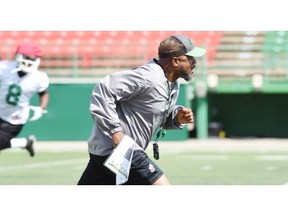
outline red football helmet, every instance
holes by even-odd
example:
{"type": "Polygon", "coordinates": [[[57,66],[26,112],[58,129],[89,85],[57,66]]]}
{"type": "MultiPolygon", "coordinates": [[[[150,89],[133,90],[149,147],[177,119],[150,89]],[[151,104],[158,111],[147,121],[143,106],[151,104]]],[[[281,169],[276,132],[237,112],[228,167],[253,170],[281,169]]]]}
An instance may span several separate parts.
{"type": "Polygon", "coordinates": [[[22,71],[28,73],[37,71],[40,64],[40,59],[42,55],[42,52],[40,48],[34,44],[29,42],[25,42],[20,44],[19,44],[16,49],[15,55],[15,59],[18,64],[18,68],[17,66],[18,71],[22,71]]]}

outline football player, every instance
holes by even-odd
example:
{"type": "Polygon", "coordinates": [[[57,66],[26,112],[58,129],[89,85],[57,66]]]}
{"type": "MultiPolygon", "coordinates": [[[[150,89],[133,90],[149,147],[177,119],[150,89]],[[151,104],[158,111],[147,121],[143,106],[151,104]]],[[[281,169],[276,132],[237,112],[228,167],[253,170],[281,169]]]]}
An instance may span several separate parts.
{"type": "Polygon", "coordinates": [[[15,59],[11,61],[0,61],[0,150],[12,148],[19,148],[26,149],[32,158],[35,154],[33,144],[37,140],[33,134],[28,137],[18,138],[17,136],[21,131],[24,125],[29,121],[35,121],[42,117],[43,114],[47,112],[46,110],[49,100],[49,95],[48,91],[49,81],[48,75],[44,72],[38,70],[42,54],[41,48],[34,44],[29,42],[25,42],[18,45],[15,54],[15,59]],[[31,106],[30,101],[33,95],[39,93],[39,106],[31,106]],[[33,115],[30,118],[30,110],[32,110],[33,115]]]}

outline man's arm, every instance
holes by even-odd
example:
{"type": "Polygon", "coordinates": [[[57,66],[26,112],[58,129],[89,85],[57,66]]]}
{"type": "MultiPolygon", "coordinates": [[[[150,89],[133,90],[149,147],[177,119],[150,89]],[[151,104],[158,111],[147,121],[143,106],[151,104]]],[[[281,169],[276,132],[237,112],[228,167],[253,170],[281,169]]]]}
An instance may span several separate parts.
{"type": "Polygon", "coordinates": [[[124,71],[116,73],[107,76],[94,87],[91,98],[90,103],[89,109],[93,119],[101,130],[108,132],[111,136],[116,133],[122,132],[120,121],[117,111],[117,104],[136,96],[142,90],[140,89],[144,87],[144,83],[142,74],[137,73],[129,71],[124,71]]]}
{"type": "Polygon", "coordinates": [[[49,94],[47,90],[46,90],[39,93],[39,100],[40,106],[30,106],[30,109],[34,111],[34,112],[33,116],[28,120],[30,121],[34,121],[40,119],[43,115],[43,114],[47,113],[47,111],[46,109],[49,102],[49,94]]]}
{"type": "Polygon", "coordinates": [[[39,97],[40,107],[44,110],[46,110],[49,102],[49,94],[48,90],[44,90],[46,91],[43,91],[39,93],[39,97]]]}

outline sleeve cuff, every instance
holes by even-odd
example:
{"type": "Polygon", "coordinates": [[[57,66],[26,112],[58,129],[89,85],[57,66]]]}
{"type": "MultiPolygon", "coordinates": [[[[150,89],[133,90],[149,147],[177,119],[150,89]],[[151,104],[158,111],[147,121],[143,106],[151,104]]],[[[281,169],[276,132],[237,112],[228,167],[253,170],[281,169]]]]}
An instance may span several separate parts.
{"type": "Polygon", "coordinates": [[[112,135],[118,132],[123,131],[121,127],[117,127],[117,128],[112,129],[109,134],[112,135]]]}

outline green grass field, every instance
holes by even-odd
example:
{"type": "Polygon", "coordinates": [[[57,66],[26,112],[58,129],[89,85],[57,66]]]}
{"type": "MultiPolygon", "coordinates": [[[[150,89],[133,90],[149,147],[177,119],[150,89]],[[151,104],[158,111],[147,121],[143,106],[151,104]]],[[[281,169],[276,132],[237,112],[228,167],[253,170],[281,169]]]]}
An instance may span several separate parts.
{"type": "MultiPolygon", "coordinates": [[[[178,144],[167,147],[163,143],[160,146],[160,159],[156,162],[163,170],[173,185],[280,185],[288,183],[288,149],[279,149],[275,148],[271,149],[256,148],[252,149],[246,148],[244,150],[238,147],[234,149],[232,144],[228,151],[225,147],[217,146],[203,148],[183,147],[185,144],[178,144]]],[[[83,149],[72,150],[67,147],[60,150],[39,148],[45,144],[40,144],[36,143],[39,147],[34,158],[31,158],[26,151],[20,150],[5,150],[0,153],[0,185],[76,185],[78,180],[84,169],[88,160],[88,155],[86,151],[86,144],[83,144],[83,149]]],[[[151,157],[152,155],[150,147],[147,152],[151,157]]],[[[246,147],[250,144],[246,142],[246,147]]],[[[201,147],[201,144],[196,145],[201,147]]]]}

